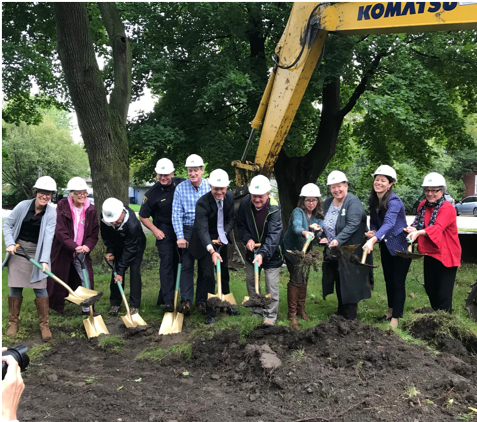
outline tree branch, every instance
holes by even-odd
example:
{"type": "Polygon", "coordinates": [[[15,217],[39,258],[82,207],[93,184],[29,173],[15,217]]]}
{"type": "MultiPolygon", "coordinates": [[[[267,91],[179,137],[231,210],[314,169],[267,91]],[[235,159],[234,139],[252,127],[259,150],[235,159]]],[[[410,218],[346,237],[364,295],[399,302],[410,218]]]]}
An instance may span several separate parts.
{"type": "Polygon", "coordinates": [[[246,107],[246,104],[244,104],[235,111],[224,118],[218,121],[221,122],[228,119],[229,118],[240,112],[242,109],[246,107]]]}
{"type": "Polygon", "coordinates": [[[340,110],[340,114],[344,117],[352,110],[360,96],[364,93],[366,89],[366,85],[370,77],[373,76],[379,66],[381,59],[390,53],[381,52],[376,56],[368,70],[365,73],[357,87],[356,87],[347,104],[340,110]]]}
{"type": "Polygon", "coordinates": [[[131,82],[132,60],[131,50],[125,33],[125,29],[115,2],[98,2],[98,6],[109,37],[111,46],[113,51],[114,79],[114,87],[110,97],[110,104],[117,112],[123,124],[126,123],[127,116],[131,95],[131,82]]]}

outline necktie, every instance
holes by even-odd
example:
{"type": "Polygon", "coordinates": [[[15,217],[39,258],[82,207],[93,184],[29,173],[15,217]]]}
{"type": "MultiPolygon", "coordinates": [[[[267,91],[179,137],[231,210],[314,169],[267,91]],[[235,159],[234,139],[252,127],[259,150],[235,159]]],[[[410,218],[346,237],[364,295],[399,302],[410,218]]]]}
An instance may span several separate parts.
{"type": "Polygon", "coordinates": [[[224,216],[223,211],[222,200],[218,201],[217,202],[218,211],[217,226],[218,232],[220,240],[223,244],[228,244],[228,242],[225,231],[224,230],[224,216]]]}

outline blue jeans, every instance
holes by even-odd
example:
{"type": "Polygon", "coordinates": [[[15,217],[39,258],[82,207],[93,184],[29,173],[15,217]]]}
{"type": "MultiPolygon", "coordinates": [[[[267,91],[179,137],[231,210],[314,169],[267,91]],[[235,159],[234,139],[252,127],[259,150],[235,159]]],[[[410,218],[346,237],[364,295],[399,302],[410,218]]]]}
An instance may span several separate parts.
{"type": "MultiPolygon", "coordinates": [[[[10,286],[9,297],[22,297],[23,288],[19,288],[11,287],[10,286]]],[[[35,293],[36,298],[48,297],[47,288],[42,288],[44,289],[33,289],[35,293]]]]}

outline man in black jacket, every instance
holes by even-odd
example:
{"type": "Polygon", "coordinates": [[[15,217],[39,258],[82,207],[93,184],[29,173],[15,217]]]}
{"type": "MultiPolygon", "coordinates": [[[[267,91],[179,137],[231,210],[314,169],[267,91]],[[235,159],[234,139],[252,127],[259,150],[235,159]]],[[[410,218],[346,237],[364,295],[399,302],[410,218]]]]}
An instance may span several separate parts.
{"type": "Polygon", "coordinates": [[[139,218],[143,225],[147,227],[153,234],[156,238],[156,245],[160,260],[160,289],[157,304],[164,305],[163,312],[173,312],[174,308],[173,301],[178,265],[178,253],[176,244],[177,240],[172,223],[172,205],[174,193],[177,185],[186,179],[179,177],[174,177],[174,165],[168,158],[163,158],[157,161],[155,170],[157,175],[157,183],[145,193],[139,213],[139,218]],[[149,220],[152,215],[153,221],[149,220]]]}
{"type": "MultiPolygon", "coordinates": [[[[209,181],[211,191],[200,198],[196,204],[194,228],[189,247],[190,254],[198,261],[199,276],[197,288],[205,297],[208,293],[215,294],[215,287],[214,268],[218,259],[221,263],[222,283],[222,294],[230,294],[227,247],[228,241],[227,236],[233,229],[235,221],[234,214],[234,194],[227,189],[229,182],[228,174],[223,170],[217,169],[210,174],[209,181]],[[213,241],[220,246],[220,255],[214,248],[213,241]]],[[[206,305],[206,324],[211,324],[215,322],[215,309],[206,305]]],[[[239,315],[239,312],[229,306],[226,311],[230,315],[239,315]]]]}
{"type": "Polygon", "coordinates": [[[101,236],[107,248],[106,259],[111,260],[114,255],[116,276],[112,275],[110,287],[111,291],[110,301],[111,307],[109,314],[117,317],[122,300],[122,298],[116,283],[120,282],[124,285],[124,277],[126,270],[130,267],[131,271],[130,282],[130,310],[131,314],[137,313],[140,306],[141,298],[141,278],[140,267],[146,245],[146,238],[141,225],[136,216],[134,211],[115,198],[109,198],[103,203],[102,214],[102,218],[100,226],[101,236]]]}
{"type": "Polygon", "coordinates": [[[267,308],[250,308],[253,315],[264,318],[264,326],[267,327],[275,324],[277,318],[279,298],[279,271],[283,263],[283,257],[280,244],[283,225],[281,219],[280,207],[274,198],[269,196],[271,188],[270,181],[263,174],[252,178],[249,189],[251,195],[243,200],[240,204],[237,215],[237,225],[239,236],[244,244],[247,251],[246,258],[246,276],[247,288],[249,296],[255,293],[254,272],[254,265],[256,261],[260,268],[264,270],[265,275],[266,293],[271,295],[272,302],[267,308]],[[256,258],[254,252],[256,242],[262,244],[256,251],[256,258]]]}

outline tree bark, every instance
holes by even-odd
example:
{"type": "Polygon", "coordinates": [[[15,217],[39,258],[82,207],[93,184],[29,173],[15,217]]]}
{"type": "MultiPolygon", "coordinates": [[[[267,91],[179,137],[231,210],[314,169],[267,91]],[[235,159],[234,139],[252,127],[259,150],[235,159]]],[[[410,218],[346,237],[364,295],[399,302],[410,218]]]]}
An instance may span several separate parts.
{"type": "Polygon", "coordinates": [[[115,3],[98,3],[113,51],[114,71],[114,87],[108,104],[107,95],[95,55],[89,27],[86,3],[54,3],[57,25],[57,38],[58,52],[70,94],[78,119],[78,123],[89,158],[96,206],[100,210],[105,199],[115,197],[128,204],[129,164],[129,157],[126,128],[126,122],[131,93],[131,54],[124,28],[115,3]]]}

